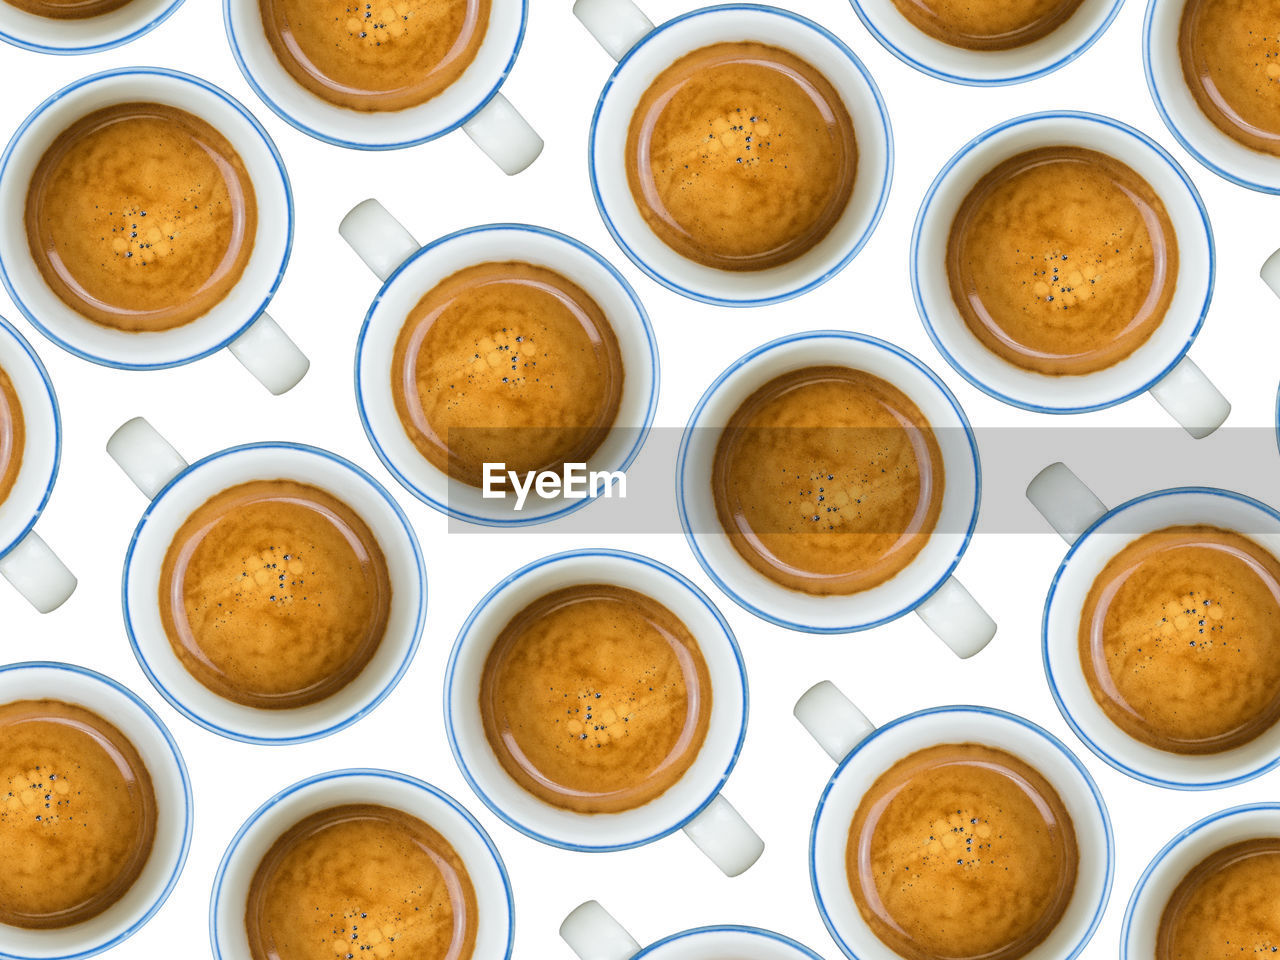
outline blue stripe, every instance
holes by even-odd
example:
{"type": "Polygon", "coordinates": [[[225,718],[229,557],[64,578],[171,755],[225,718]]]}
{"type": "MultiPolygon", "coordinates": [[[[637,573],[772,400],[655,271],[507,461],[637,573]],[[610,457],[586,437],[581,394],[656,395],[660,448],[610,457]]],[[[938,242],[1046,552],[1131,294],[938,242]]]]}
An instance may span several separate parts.
{"type": "Polygon", "coordinates": [[[0,32],[0,39],[22,49],[37,53],[56,55],[79,55],[96,53],[124,45],[150,32],[174,14],[185,0],[172,0],[154,18],[120,37],[79,46],[44,44],[24,38],[12,33],[0,32]]]}
{"type": "Polygon", "coordinates": [[[42,495],[34,512],[16,537],[7,544],[0,544],[0,560],[12,551],[31,531],[47,504],[52,492],[60,467],[62,440],[62,425],[59,405],[56,394],[47,371],[39,357],[29,343],[16,328],[0,317],[0,331],[12,337],[31,360],[43,382],[52,411],[54,430],[53,440],[54,452],[52,467],[42,495]]]}

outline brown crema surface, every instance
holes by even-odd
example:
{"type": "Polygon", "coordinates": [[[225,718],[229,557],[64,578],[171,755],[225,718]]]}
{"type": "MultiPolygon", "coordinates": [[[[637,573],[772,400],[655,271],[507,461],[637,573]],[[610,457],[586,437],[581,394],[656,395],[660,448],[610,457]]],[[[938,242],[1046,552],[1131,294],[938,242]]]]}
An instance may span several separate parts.
{"type": "Polygon", "coordinates": [[[1076,147],[1056,146],[1030,150],[1002,162],[982,178],[964,199],[951,226],[945,262],[951,295],[968,329],[995,355],[1021,368],[1048,375],[1083,375],[1112,366],[1144,345],[1163,320],[1174,295],[1178,272],[1178,245],[1173,225],[1160,198],[1141,176],[1118,160],[1099,152],[1076,147]]]}
{"type": "Polygon", "coordinates": [[[151,778],[140,755],[125,735],[106,719],[78,705],[45,699],[11,702],[0,707],[0,863],[0,923],[32,929],[66,928],[98,916],[123,897],[140,875],[150,855],[156,830],[157,808],[151,778]]]}
{"type": "Polygon", "coordinates": [[[836,89],[816,68],[784,49],[752,41],[710,45],[682,57],[660,74],[641,98],[630,123],[625,154],[629,188],[646,223],[663,242],[689,260],[723,270],[763,270],[795,260],[820,242],[842,217],[854,187],[858,157],[853,123],[836,89]]]}
{"type": "Polygon", "coordinates": [[[471,960],[479,923],[476,895],[465,865],[448,841],[430,825],[403,811],[373,804],[355,804],[325,809],[306,818],[284,833],[264,856],[251,881],[244,915],[251,960],[471,960]]]}
{"type": "Polygon", "coordinates": [[[492,0],[259,0],[261,19],[268,40],[280,64],[297,83],[320,98],[341,107],[365,112],[402,110],[431,100],[460,78],[475,59],[485,38],[492,0]]]}
{"type": "Polygon", "coordinates": [[[487,658],[481,681],[480,710],[487,739],[504,770],[523,788],[548,804],[581,813],[613,813],[636,808],[662,795],[684,775],[697,757],[707,734],[712,704],[711,677],[696,640],[677,616],[653,598],[626,588],[602,583],[563,588],[542,597],[515,615],[498,636],[487,658]]]}
{"type": "Polygon", "coordinates": [[[383,638],[389,614],[392,587],[384,555],[368,525],[350,506],[318,487],[289,480],[252,481],[225,489],[195,510],[176,533],[165,555],[158,591],[162,623],[176,657],[198,681],[221,697],[253,707],[272,709],[298,707],[325,699],[350,683],[374,656],[383,638]]]}
{"type": "Polygon", "coordinates": [[[433,287],[412,310],[397,338],[391,368],[391,389],[397,413],[415,447],[433,466],[457,480],[480,487],[485,462],[504,463],[510,471],[560,470],[565,462],[586,462],[608,435],[618,414],[625,374],[617,337],[599,305],[573,281],[547,268],[519,262],[491,262],[464,268],[433,287]]]}
{"type": "Polygon", "coordinates": [[[1181,17],[1178,46],[1184,79],[1201,112],[1223,133],[1253,150],[1280,156],[1280,0],[1187,0],[1181,17]]]}
{"type": "Polygon", "coordinates": [[[738,553],[762,575],[790,589],[817,595],[857,593],[883,583],[909,565],[926,545],[940,515],[946,473],[933,430],[917,406],[899,388],[867,372],[835,365],[797,369],[763,385],[738,408],[721,433],[713,463],[711,486],[718,519],[738,553]]]}
{"type": "Polygon", "coordinates": [[[1258,543],[1236,532],[1205,525],[1174,526],[1138,538],[1119,551],[1095,578],[1082,610],[1078,637],[1081,666],[1091,693],[1108,718],[1130,736],[1158,749],[1185,754],[1217,753],[1243,745],[1270,729],[1280,717],[1280,561],[1258,543]]]}
{"type": "Polygon", "coordinates": [[[207,313],[236,286],[250,258],[257,229],[256,198],[245,166],[231,143],[204,120],[180,109],[153,103],[124,103],[104,108],[79,119],[56,138],[36,167],[26,197],[25,224],[31,256],[48,286],[68,307],[96,324],[130,332],[162,331],[181,326],[207,313]]]}
{"type": "Polygon", "coordinates": [[[937,40],[961,48],[983,51],[1009,50],[1029,44],[1046,37],[1071,18],[1084,0],[893,0],[894,6],[913,26],[937,40]]]}
{"type": "Polygon", "coordinates": [[[1280,946],[1280,838],[1260,838],[1239,842],[1219,850],[1194,867],[1177,886],[1165,908],[1158,928],[1155,960],[1237,960],[1275,955],[1280,946]]]}
{"type": "Polygon", "coordinates": [[[862,918],[882,942],[906,960],[1016,960],[1042,943],[1064,915],[1076,883],[1079,855],[1072,819],[1054,788],[1037,770],[1007,751],[972,743],[932,746],[903,758],[875,781],[860,803],[851,826],[845,857],[850,888],[862,918]]]}
{"type": "Polygon", "coordinates": [[[0,505],[2,505],[12,491],[20,472],[24,456],[26,432],[23,411],[12,381],[4,370],[0,367],[0,505]]]}
{"type": "Polygon", "coordinates": [[[3,0],[12,6],[31,14],[48,18],[64,20],[73,19],[85,19],[109,13],[125,6],[131,0],[3,0]]]}

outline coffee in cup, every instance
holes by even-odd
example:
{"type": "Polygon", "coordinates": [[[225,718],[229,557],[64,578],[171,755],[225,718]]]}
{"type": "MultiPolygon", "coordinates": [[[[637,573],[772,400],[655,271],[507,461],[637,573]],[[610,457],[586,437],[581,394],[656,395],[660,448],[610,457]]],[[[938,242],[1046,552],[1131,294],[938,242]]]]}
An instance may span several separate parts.
{"type": "Polygon", "coordinates": [[[959,48],[982,51],[1003,51],[1025,46],[1047,37],[1070,19],[1082,4],[1082,0],[946,0],[893,0],[893,6],[911,24],[935,40],[959,48]]]}
{"type": "Polygon", "coordinates": [[[132,0],[3,0],[25,13],[56,20],[81,20],[108,14],[127,5],[132,0]]]}
{"type": "Polygon", "coordinates": [[[20,401],[11,379],[0,366],[0,506],[5,501],[13,489],[22,466],[25,444],[25,422],[20,401]]]}

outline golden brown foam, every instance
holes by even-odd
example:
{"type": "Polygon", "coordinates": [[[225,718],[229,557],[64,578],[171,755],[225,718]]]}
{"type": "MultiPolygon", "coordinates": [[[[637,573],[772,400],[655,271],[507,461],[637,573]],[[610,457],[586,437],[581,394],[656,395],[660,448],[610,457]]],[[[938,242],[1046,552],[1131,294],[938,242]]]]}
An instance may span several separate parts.
{"type": "Polygon", "coordinates": [[[962,202],[949,232],[946,263],[951,295],[969,330],[995,355],[1026,370],[1053,375],[1087,374],[1108,367],[1127,357],[1147,341],[1161,323],[1172,300],[1178,273],[1178,246],[1173,227],[1161,199],[1140,175],[1118,160],[1092,150],[1058,146],[1035,149],[1006,160],[983,177],[962,202]]]}
{"type": "Polygon", "coordinates": [[[501,632],[487,658],[481,682],[480,706],[486,737],[501,765],[518,784],[546,803],[581,813],[612,813],[639,807],[663,794],[682,777],[696,759],[708,729],[712,699],[709,673],[697,642],[682,621],[662,604],[633,590],[610,585],[590,584],[561,589],[546,595],[519,612],[501,632]]]}
{"type": "Polygon", "coordinates": [[[893,0],[895,7],[913,26],[937,40],[961,48],[984,51],[1009,50],[1029,44],[1045,37],[1067,22],[1084,0],[893,0]]]}
{"type": "Polygon", "coordinates": [[[0,706],[0,863],[0,923],[32,929],[61,928],[84,922],[108,909],[128,892],[146,865],[153,845],[157,813],[151,778],[140,755],[126,736],[109,721],[78,705],[47,699],[19,701],[0,706]]]}
{"type": "Polygon", "coordinates": [[[20,401],[11,380],[4,370],[0,367],[0,506],[4,503],[14,487],[21,469],[24,456],[26,434],[24,417],[20,401]]]}
{"type": "Polygon", "coordinates": [[[665,244],[688,259],[723,270],[762,270],[792,261],[819,243],[840,219],[852,193],[858,159],[853,123],[837,91],[817,69],[784,49],[753,42],[719,43],[687,54],[661,73],[642,97],[631,120],[626,147],[628,186],[646,223],[665,244]]]}
{"type": "Polygon", "coordinates": [[[559,470],[565,462],[586,462],[606,438],[617,416],[625,374],[616,335],[598,304],[571,280],[547,268],[519,262],[492,262],[465,268],[435,285],[412,310],[397,339],[391,369],[392,394],[400,420],[420,453],[436,468],[465,483],[481,486],[485,462],[505,463],[508,470],[559,470]]]}
{"type": "Polygon", "coordinates": [[[803,368],[772,380],[752,394],[731,417],[718,441],[710,480],[718,519],[738,553],[758,572],[786,587],[812,594],[852,594],[883,583],[910,564],[925,546],[940,516],[945,470],[934,431],[915,404],[895,386],[869,373],[839,366],[803,368]]]}
{"type": "Polygon", "coordinates": [[[1181,881],[1167,903],[1158,928],[1155,960],[1242,960],[1274,956],[1280,949],[1280,913],[1276,912],[1280,897],[1280,838],[1261,838],[1235,843],[1216,852],[1194,867],[1181,881]]]}
{"type": "Polygon", "coordinates": [[[1188,0],[1183,8],[1179,36],[1179,51],[1184,79],[1201,112],[1223,133],[1255,151],[1280,156],[1280,28],[1280,0],[1188,0]]]}
{"type": "Polygon", "coordinates": [[[110,13],[126,5],[131,0],[4,0],[11,5],[33,15],[62,20],[90,18],[110,13]]]}
{"type": "Polygon", "coordinates": [[[371,803],[332,807],[309,816],[284,833],[264,856],[252,879],[246,905],[246,931],[252,960],[471,960],[479,922],[476,897],[466,866],[448,841],[431,826],[403,811],[371,803]]]}
{"type": "Polygon", "coordinates": [[[1066,911],[1076,882],[1079,856],[1072,819],[1054,788],[1036,769],[1004,750],[972,743],[937,745],[909,755],[880,776],[863,797],[852,822],[846,851],[847,879],[860,914],[881,941],[908,960],[1013,960],[1030,952],[1048,936],[1066,911]]]}
{"type": "Polygon", "coordinates": [[[288,74],[311,93],[338,106],[361,111],[394,111],[416,106],[435,97],[460,78],[474,60],[484,40],[489,22],[491,0],[367,0],[259,0],[262,24],[275,55],[288,74]]]}
{"type": "Polygon", "coordinates": [[[26,197],[25,223],[30,252],[48,287],[69,307],[95,323],[129,332],[166,330],[189,323],[218,304],[238,282],[248,262],[257,229],[256,199],[247,171],[231,143],[205,121],[185,111],[154,103],[125,103],[98,110],[77,121],[57,137],[36,166],[26,197]]]}
{"type": "Polygon", "coordinates": [[[1170,527],[1138,538],[1115,555],[1095,578],[1082,610],[1078,637],[1081,665],[1093,696],[1108,717],[1130,736],[1159,749],[1186,754],[1206,754],[1232,749],[1256,738],[1280,720],[1280,561],[1253,540],[1232,531],[1202,525],[1170,527]]]}
{"type": "Polygon", "coordinates": [[[162,623],[176,657],[199,682],[222,697],[258,708],[290,708],[317,702],[337,692],[355,678],[374,656],[385,632],[391,599],[390,579],[384,555],[367,523],[346,504],[316,486],[281,479],[245,483],[224,490],[196,509],[176,533],[165,555],[158,591],[162,623]]]}

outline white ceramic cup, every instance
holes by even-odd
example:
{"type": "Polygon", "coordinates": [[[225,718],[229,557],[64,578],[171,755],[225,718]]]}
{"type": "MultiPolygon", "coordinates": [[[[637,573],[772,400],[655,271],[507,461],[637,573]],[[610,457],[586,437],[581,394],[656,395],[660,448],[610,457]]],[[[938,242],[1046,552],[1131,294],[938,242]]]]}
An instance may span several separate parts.
{"type": "Polygon", "coordinates": [[[846,865],[846,850],[851,824],[862,799],[877,779],[896,763],[917,751],[941,744],[978,743],[1011,753],[1029,763],[1049,781],[1070,814],[1080,855],[1075,889],[1062,917],[1043,942],[1024,955],[1026,960],[1073,960],[1083,952],[1101,920],[1109,897],[1113,877],[1114,845],[1108,812],[1097,786],[1081,762],[1052,734],[1021,716],[981,706],[943,706],[908,714],[878,728],[831,683],[825,680],[807,691],[795,705],[795,716],[839,767],[822,794],[814,817],[810,845],[810,877],[818,909],[837,946],[852,960],[901,960],[876,935],[863,919],[851,893],[846,865]]]}
{"type": "Polygon", "coordinates": [[[1224,788],[1255,778],[1280,764],[1280,723],[1248,743],[1220,753],[1193,755],[1167,752],[1129,737],[1106,716],[1090,691],[1080,664],[1078,638],[1081,614],[1090,589],[1105,565],[1131,542],[1149,533],[1175,525],[1202,524],[1240,532],[1280,557],[1280,512],[1245,495],[1215,488],[1189,487],[1161,490],[1141,496],[1110,510],[1061,462],[1043,469],[1028,485],[1027,497],[1071,547],[1055,576],[1046,599],[1042,632],[1042,651],[1048,685],[1065,720],[1093,754],[1128,776],[1152,785],[1187,790],[1224,788]]]}
{"type": "Polygon", "coordinates": [[[258,0],[223,0],[224,19],[230,47],[243,76],[259,97],[278,116],[303,133],[334,146],[367,150],[400,149],[431,141],[460,128],[509,176],[525,170],[539,156],[544,142],[500,90],[516,60],[523,38],[528,12],[528,0],[492,0],[488,26],[474,61],[454,83],[423,104],[394,111],[361,111],[338,106],[305,89],[292,78],[279,61],[265,33],[258,0]]]}
{"type": "Polygon", "coordinates": [[[73,19],[60,19],[35,15],[7,2],[0,6],[0,39],[20,48],[37,53],[68,55],[96,53],[129,43],[154,29],[170,17],[182,4],[183,0],[131,0],[120,8],[97,16],[73,19]]]}
{"type": "Polygon", "coordinates": [[[668,936],[642,949],[636,940],[596,901],[587,901],[571,912],[562,923],[559,934],[581,960],[716,960],[730,957],[734,960],[822,960],[816,953],[790,938],[764,929],[735,925],[704,926],[668,936]]]}
{"type": "Polygon", "coordinates": [[[815,633],[845,633],[876,627],[913,611],[963,659],[978,653],[995,636],[995,623],[952,574],[968,544],[977,519],[980,488],[980,466],[976,442],[960,404],[939,378],[916,357],[883,340],[847,331],[811,331],[773,340],[735,361],[703,394],[683,434],[677,462],[677,504],[686,538],[703,569],[722,591],[747,611],[778,626],[815,633]],[[945,486],[939,519],[928,543],[908,566],[883,583],[854,595],[815,596],[786,588],[764,576],[739,555],[718,521],[711,482],[715,452],[722,430],[742,403],[768,382],[793,370],[832,364],[866,371],[895,385],[917,405],[933,429],[944,460],[945,486]]]}
{"type": "Polygon", "coordinates": [[[45,368],[34,350],[15,328],[0,318],[0,369],[8,375],[18,399],[24,422],[24,443],[21,466],[13,488],[0,504],[0,575],[6,579],[41,613],[49,613],[66,601],[75,590],[78,581],[33,528],[50,497],[58,471],[61,447],[61,422],[56,395],[45,368]]]}
{"type": "Polygon", "coordinates": [[[987,130],[959,150],[940,171],[927,192],[915,222],[910,259],[911,280],[917,308],[929,336],[951,366],[972,385],[1000,401],[1035,412],[1066,414],[1101,410],[1148,391],[1193,437],[1205,437],[1222,424],[1231,406],[1186,354],[1208,313],[1217,259],[1207,211],[1191,180],[1168,152],[1135,128],[1100,115],[1074,111],[1054,111],[1017,117],[987,130]],[[1142,176],[1161,198],[1172,221],[1179,248],[1177,286],[1165,318],[1149,339],[1129,356],[1102,370],[1083,375],[1051,376],[1024,369],[994,354],[968,329],[952,298],[945,264],[949,232],[960,205],[979,180],[1004,160],[1026,151],[1048,146],[1074,146],[1097,151],[1120,160],[1142,176]]]}
{"type": "Polygon", "coordinates": [[[76,356],[109,367],[133,370],[169,368],[198,360],[225,347],[273,394],[283,393],[301,381],[309,361],[266,312],[288,262],[293,230],[292,196],[283,161],[264,128],[240,103],[221,89],[197,77],[164,68],[136,67],[111,70],[85,77],[55,93],[31,113],[14,134],[0,160],[0,278],[20,311],[49,340],[76,356]],[[47,286],[30,252],[23,217],[32,173],[54,139],[83,116],[114,104],[137,101],[161,103],[182,109],[205,120],[231,142],[244,163],[257,195],[258,225],[251,256],[238,283],[205,314],[182,326],[157,332],[126,332],[95,323],[70,308],[47,286]]]}
{"type": "Polygon", "coordinates": [[[791,299],[819,286],[843,269],[869,240],[887,202],[893,167],[893,141],[888,113],[874,80],[855,54],[825,27],[785,9],[751,4],[727,4],[702,8],[676,17],[656,28],[631,0],[576,0],[573,11],[618,64],[604,86],[592,122],[589,147],[590,179],[598,209],[613,238],[635,265],[657,282],[691,299],[724,306],[757,306],[791,299]],[[839,94],[853,122],[858,144],[858,167],[853,191],[844,213],[824,239],[800,257],[788,263],[758,271],[726,271],[699,264],[676,253],[647,226],[627,184],[625,148],[630,121],[643,95],[658,75],[682,56],[713,43],[755,41],[785,48],[820,70],[839,94]]]}
{"type": "Polygon", "coordinates": [[[546,556],[508,575],[477,604],[459,632],[445,673],[445,722],[453,755],[469,785],[496,816],[531,838],[565,849],[584,852],[615,851],[645,845],[681,829],[728,876],[740,875],[760,857],[764,844],[721,793],[739,755],[746,731],[748,692],[745,666],[729,625],[711,601],[692,582],[671,568],[638,554],[606,549],[584,549],[546,556]],[[635,809],[609,814],[583,814],[556,807],[528,793],[507,774],[488,744],[479,707],[480,688],[485,662],[499,633],[519,611],[547,594],[576,584],[616,584],[655,599],[678,617],[696,638],[708,668],[714,695],[709,728],[699,754],[682,778],[662,795],[635,809]]]}
{"type": "Polygon", "coordinates": [[[369,199],[352,208],[340,225],[340,233],[383,284],[365,318],[356,347],[356,393],[361,421],[374,450],[392,475],[415,497],[455,519],[492,526],[518,526],[550,521],[579,509],[605,491],[599,486],[588,499],[531,496],[517,512],[514,497],[484,498],[482,489],[453,479],[426,460],[417,449],[397,415],[391,388],[392,358],[399,333],[419,300],[441,281],[464,268],[488,262],[518,261],[546,267],[572,280],[598,303],[617,337],[626,376],[613,429],[587,463],[587,471],[626,471],[641,449],[656,410],[659,380],[658,350],[649,319],[637,295],[620,273],[593,249],[572,238],[545,228],[521,224],[487,224],[449,234],[422,247],[377,200],[369,199]]]}
{"type": "Polygon", "coordinates": [[[122,595],[125,625],[137,662],[160,694],[179,712],[205,729],[229,738],[259,745],[291,744],[320,738],[345,728],[369,713],[389,695],[409,667],[421,637],[426,607],[426,573],[416,535],[401,508],[381,485],[358,466],[326,450],[294,443],[257,443],[228,448],[190,464],[142,417],[120,426],[108,442],[107,451],[150,501],[134,533],[124,560],[122,595]],[[247,482],[282,478],[317,486],[351,506],[371,529],[384,555],[390,579],[392,599],[384,636],[373,657],[353,681],[320,702],[287,709],[255,708],[223,698],[196,680],[180,663],[163,628],[157,597],[164,557],[177,531],[197,508],[226,489],[247,482]]]}
{"type": "Polygon", "coordinates": [[[251,955],[245,927],[245,912],[250,885],[261,860],[280,836],[307,816],[338,806],[353,804],[377,804],[405,812],[428,824],[450,844],[463,862],[475,890],[478,925],[472,960],[508,960],[514,945],[514,906],[511,887],[501,856],[482,826],[454,799],[434,786],[402,773],[376,769],[347,769],[323,773],[293,784],[263,803],[240,828],[225,852],[214,879],[208,920],[214,960],[250,960],[251,955]]]}
{"type": "Polygon", "coordinates": [[[117,946],[142,928],[161,908],[179,880],[190,845],[193,817],[192,789],[180,750],[164,723],[137,695],[109,677],[72,663],[28,662],[0,665],[0,703],[47,698],[84,707],[116,726],[136,749],[150,775],[156,803],[156,826],[152,850],[139,876],[121,898],[97,916],[68,927],[39,930],[0,925],[0,957],[9,960],[81,960],[117,946]]]}
{"type": "MultiPolygon", "coordinates": [[[[1174,891],[1188,873],[1206,859],[1224,848],[1246,841],[1280,836],[1280,803],[1257,803],[1232,807],[1203,818],[1171,839],[1149,863],[1137,883],[1127,906],[1120,934],[1119,960],[1150,960],[1157,955],[1156,947],[1162,915],[1174,891]]],[[[1251,945],[1240,949],[1242,956],[1256,956],[1251,945]]]]}

